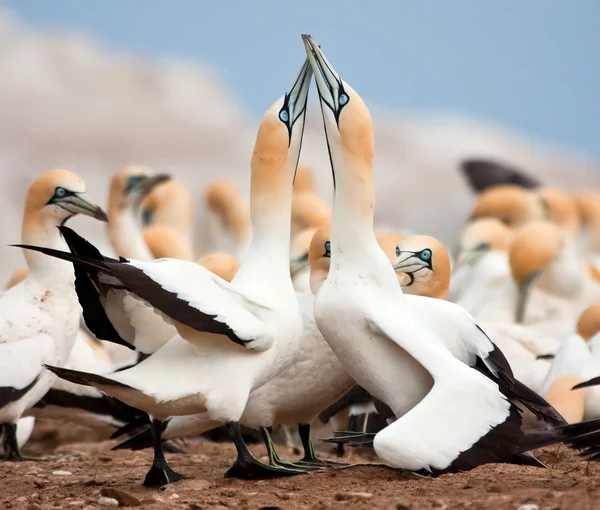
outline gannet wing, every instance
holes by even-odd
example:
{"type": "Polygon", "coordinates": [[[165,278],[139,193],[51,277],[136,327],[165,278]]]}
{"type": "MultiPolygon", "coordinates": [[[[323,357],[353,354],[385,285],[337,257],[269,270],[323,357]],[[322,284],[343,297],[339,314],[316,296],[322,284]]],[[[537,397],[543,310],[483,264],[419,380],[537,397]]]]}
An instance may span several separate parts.
{"type": "Polygon", "coordinates": [[[0,408],[20,399],[30,390],[32,389],[44,370],[42,364],[54,361],[55,346],[50,334],[40,333],[30,337],[9,343],[2,343],[0,338],[0,408]]]}
{"type": "Polygon", "coordinates": [[[496,448],[480,447],[496,440],[500,446],[520,433],[521,416],[500,391],[497,384],[453,356],[449,350],[438,340],[433,338],[432,331],[423,326],[428,323],[412,322],[404,313],[401,318],[385,309],[373,314],[368,322],[368,328],[373,335],[395,343],[409,354],[430,373],[434,381],[433,387],[423,400],[407,413],[377,434],[374,441],[375,452],[385,461],[393,465],[417,471],[424,469],[428,471],[451,469],[460,470],[475,465],[496,460],[496,448]],[[406,341],[404,333],[419,330],[419,342],[406,341]]]}
{"type": "MultiPolygon", "coordinates": [[[[197,331],[225,336],[234,342],[252,349],[268,350],[273,341],[262,341],[259,348],[254,340],[261,336],[264,330],[263,323],[248,308],[260,306],[239,293],[235,287],[194,262],[172,259],[159,259],[148,262],[109,259],[103,256],[102,261],[90,256],[68,253],[43,247],[19,245],[20,247],[37,251],[62,259],[104,275],[100,280],[104,284],[128,290],[132,295],[149,304],[171,320],[197,331]]],[[[69,228],[64,226],[60,228],[64,236],[79,236],[69,228]]]]}
{"type": "Polygon", "coordinates": [[[516,379],[508,361],[500,349],[477,323],[471,314],[459,305],[443,300],[410,295],[406,297],[416,311],[436,333],[436,337],[440,339],[452,354],[458,359],[483,373],[499,385],[506,398],[517,400],[541,419],[555,425],[560,425],[565,423],[559,413],[537,393],[516,379]]]}

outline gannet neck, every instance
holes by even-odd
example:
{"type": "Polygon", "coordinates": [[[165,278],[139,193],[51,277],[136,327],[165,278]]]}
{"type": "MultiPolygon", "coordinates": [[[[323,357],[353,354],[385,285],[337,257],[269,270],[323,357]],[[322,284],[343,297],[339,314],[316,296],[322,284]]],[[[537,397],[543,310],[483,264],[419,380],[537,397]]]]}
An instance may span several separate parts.
{"type": "MultiPolygon", "coordinates": [[[[46,215],[43,211],[26,211],[23,221],[21,244],[39,246],[65,251],[70,251],[58,229],[62,222],[54,217],[46,215]]],[[[74,274],[72,264],[45,255],[31,250],[24,250],[24,254],[29,270],[29,274],[48,288],[64,288],[74,285],[74,274]]]]}
{"type": "Polygon", "coordinates": [[[312,73],[311,67],[306,60],[287,93],[272,105],[263,117],[259,127],[251,161],[251,183],[250,214],[252,225],[252,235],[250,247],[244,263],[234,278],[234,283],[247,282],[252,286],[258,281],[265,285],[294,292],[290,272],[291,210],[294,178],[300,154],[304,129],[306,106],[312,73]]]}
{"type": "MultiPolygon", "coordinates": [[[[288,158],[287,149],[283,152],[269,150],[270,142],[268,142],[259,150],[255,149],[252,160],[250,213],[252,225],[252,233],[250,246],[244,266],[251,264],[253,268],[260,269],[267,273],[273,271],[273,278],[286,273],[289,277],[290,246],[291,238],[291,210],[293,178],[296,162],[288,158]]],[[[259,138],[265,139],[259,131],[259,138]]],[[[282,145],[280,141],[272,145],[282,145]]]]}
{"type": "Polygon", "coordinates": [[[538,287],[542,290],[548,292],[567,298],[576,296],[582,289],[588,276],[584,262],[581,258],[577,245],[570,235],[565,235],[563,244],[557,255],[547,266],[542,273],[537,283],[538,287]]]}

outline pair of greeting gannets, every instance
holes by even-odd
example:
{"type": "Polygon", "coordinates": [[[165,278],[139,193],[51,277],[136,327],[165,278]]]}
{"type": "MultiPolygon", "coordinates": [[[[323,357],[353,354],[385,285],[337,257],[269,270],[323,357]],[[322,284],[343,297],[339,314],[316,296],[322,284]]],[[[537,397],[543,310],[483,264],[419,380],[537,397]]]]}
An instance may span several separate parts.
{"type": "Polygon", "coordinates": [[[290,226],[292,186],[300,151],[312,68],[306,60],[291,87],[267,112],[260,123],[251,164],[251,197],[252,241],[244,262],[230,284],[195,263],[171,259],[161,259],[150,262],[105,259],[90,245],[76,236],[71,236],[71,254],[39,247],[34,249],[74,261],[90,278],[100,280],[105,286],[125,289],[128,295],[151,305],[150,312],[163,314],[177,329],[177,334],[152,354],[132,368],[108,376],[51,368],[69,381],[93,385],[132,406],[146,411],[152,418],[155,457],[144,483],[148,485],[159,485],[181,478],[166,464],[161,445],[161,435],[165,420],[171,416],[207,412],[213,420],[225,423],[238,451],[238,458],[228,472],[229,476],[255,477],[273,474],[288,474],[289,470],[266,465],[252,457],[241,436],[239,422],[250,393],[264,384],[288,365],[296,355],[302,330],[302,319],[298,302],[290,277],[290,226]]]}
{"type": "MultiPolygon", "coordinates": [[[[106,283],[122,287],[159,310],[175,324],[179,334],[137,366],[109,377],[54,368],[62,377],[95,386],[151,414],[156,458],[145,482],[153,485],[178,478],[167,466],[160,445],[163,420],[170,416],[208,412],[212,420],[226,423],[238,450],[238,458],[228,474],[247,476],[286,471],[263,465],[251,456],[240,437],[239,422],[250,393],[270,380],[294,359],[302,329],[301,315],[289,274],[289,249],[291,188],[299,151],[311,70],[315,72],[336,186],[331,241],[331,270],[315,299],[315,322],[326,341],[353,378],[400,418],[375,436],[374,446],[379,456],[393,466],[419,471],[466,469],[485,462],[509,460],[531,448],[561,441],[574,443],[582,426],[559,426],[556,430],[525,434],[520,427],[520,413],[508,398],[515,398],[548,419],[563,422],[546,402],[513,379],[505,359],[465,311],[445,301],[420,298],[411,303],[398,287],[396,276],[373,234],[372,127],[369,113],[359,96],[339,78],[310,37],[304,36],[308,59],[289,92],[270,109],[261,122],[252,164],[252,242],[249,255],[230,285],[192,264],[167,259],[153,262],[119,261],[88,255],[94,249],[75,238],[77,255],[44,248],[34,249],[73,261],[106,283]],[[431,417],[444,412],[443,426],[431,417]]],[[[586,423],[586,430],[596,430],[600,423],[586,423]]]]}
{"type": "MultiPolygon", "coordinates": [[[[3,426],[7,458],[11,460],[22,460],[15,426],[23,414],[34,406],[49,390],[55,379],[52,373],[44,369],[42,365],[46,363],[63,366],[69,358],[80,326],[80,309],[74,287],[73,267],[60,260],[52,259],[31,251],[26,251],[25,255],[29,270],[26,279],[0,295],[0,362],[2,366],[0,373],[0,422],[3,426]]],[[[57,227],[64,224],[69,218],[77,214],[84,214],[102,221],[107,221],[106,213],[87,198],[85,183],[76,175],[65,170],[50,170],[36,179],[27,192],[22,229],[22,242],[59,250],[67,247],[57,227]]]]}

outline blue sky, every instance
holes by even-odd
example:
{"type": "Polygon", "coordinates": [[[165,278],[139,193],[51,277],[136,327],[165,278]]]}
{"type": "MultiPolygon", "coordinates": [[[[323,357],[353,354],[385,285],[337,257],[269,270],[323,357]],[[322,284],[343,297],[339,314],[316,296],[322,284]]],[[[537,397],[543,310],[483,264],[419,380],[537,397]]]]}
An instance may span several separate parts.
{"type": "Polygon", "coordinates": [[[152,56],[176,56],[208,62],[217,69],[238,95],[243,105],[257,118],[272,101],[272,87],[265,87],[264,83],[287,83],[304,57],[300,33],[312,33],[340,74],[368,101],[393,112],[457,112],[501,123],[540,139],[600,156],[600,4],[599,0],[306,0],[292,3],[278,0],[162,0],[10,0],[1,2],[31,26],[71,29],[89,34],[109,47],[152,56]]]}

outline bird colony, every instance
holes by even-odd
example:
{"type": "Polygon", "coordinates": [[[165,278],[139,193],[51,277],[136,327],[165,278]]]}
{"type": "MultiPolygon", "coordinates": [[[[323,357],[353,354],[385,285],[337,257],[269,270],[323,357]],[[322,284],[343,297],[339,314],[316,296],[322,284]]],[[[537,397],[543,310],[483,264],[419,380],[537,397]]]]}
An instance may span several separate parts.
{"type": "Polygon", "coordinates": [[[558,443],[593,461],[600,457],[600,199],[589,191],[574,195],[542,185],[520,172],[490,161],[470,160],[461,168],[478,199],[451,251],[433,237],[395,231],[374,223],[373,128],[368,107],[309,35],[301,36],[307,57],[287,84],[269,84],[277,98],[260,121],[250,165],[250,200],[227,180],[214,182],[205,192],[202,205],[209,210],[209,235],[218,252],[194,254],[193,201],[183,182],[141,166],[127,165],[112,177],[107,213],[92,201],[81,178],[64,169],[46,171],[31,184],[25,202],[20,245],[28,265],[16,269],[0,300],[0,417],[3,455],[7,462],[34,461],[21,453],[37,418],[53,418],[93,428],[111,428],[121,450],[153,449],[153,460],[140,484],[157,488],[184,478],[164,455],[178,449],[171,440],[197,436],[218,429],[236,446],[237,458],[223,475],[230,478],[262,479],[353,468],[342,460],[347,447],[372,448],[381,467],[427,477],[468,470],[490,462],[545,467],[534,450],[558,443]],[[329,159],[321,164],[334,183],[334,198],[330,205],[316,193],[312,171],[301,164],[301,149],[310,88],[318,95],[329,159]],[[97,248],[68,226],[68,219],[78,214],[105,222],[112,249],[97,248]],[[277,452],[274,429],[300,435],[303,457],[282,459],[277,452]],[[247,446],[249,428],[261,433],[269,458],[255,458],[247,446]],[[311,438],[311,425],[316,420],[332,424],[331,437],[311,438]]]}

